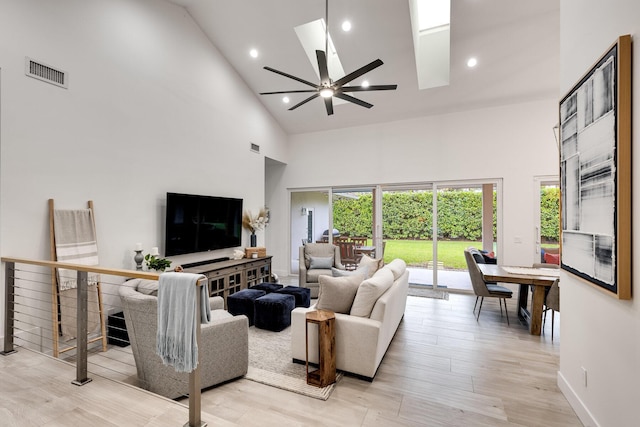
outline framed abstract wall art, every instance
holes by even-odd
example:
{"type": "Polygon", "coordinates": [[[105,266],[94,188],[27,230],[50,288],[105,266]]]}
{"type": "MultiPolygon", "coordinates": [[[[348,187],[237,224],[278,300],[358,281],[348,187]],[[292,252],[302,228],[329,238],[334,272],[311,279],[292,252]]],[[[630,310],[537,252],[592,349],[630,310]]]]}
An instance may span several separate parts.
{"type": "Polygon", "coordinates": [[[601,57],[559,103],[560,121],[561,229],[561,267],[620,299],[631,299],[631,100],[631,37],[627,35],[618,38],[617,42],[601,57]]]}

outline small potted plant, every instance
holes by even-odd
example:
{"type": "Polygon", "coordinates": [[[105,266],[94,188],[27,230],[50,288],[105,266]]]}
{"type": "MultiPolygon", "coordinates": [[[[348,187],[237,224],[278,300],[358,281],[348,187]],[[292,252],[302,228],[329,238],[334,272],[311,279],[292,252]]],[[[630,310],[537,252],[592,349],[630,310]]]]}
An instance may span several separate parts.
{"type": "Polygon", "coordinates": [[[164,258],[160,258],[156,255],[148,254],[144,258],[147,266],[150,270],[152,269],[159,272],[164,272],[171,265],[171,261],[164,258]]]}

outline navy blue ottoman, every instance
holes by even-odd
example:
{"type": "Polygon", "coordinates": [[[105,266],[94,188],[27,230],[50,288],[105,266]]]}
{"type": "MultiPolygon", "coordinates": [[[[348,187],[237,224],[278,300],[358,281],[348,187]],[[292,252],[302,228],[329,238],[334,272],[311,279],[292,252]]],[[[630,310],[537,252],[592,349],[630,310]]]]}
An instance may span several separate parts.
{"type": "Polygon", "coordinates": [[[270,330],[276,332],[281,331],[291,325],[291,312],[295,307],[295,297],[292,295],[282,294],[274,292],[263,296],[255,300],[255,325],[257,328],[270,330]]]}
{"type": "Polygon", "coordinates": [[[262,290],[252,289],[243,289],[227,297],[227,311],[233,315],[246,315],[249,321],[249,325],[254,325],[254,304],[257,299],[264,296],[266,292],[262,290]]]}
{"type": "Polygon", "coordinates": [[[283,285],[273,283],[263,282],[265,283],[258,284],[250,287],[249,289],[256,289],[265,291],[266,293],[270,293],[276,291],[283,288],[283,285]]]}
{"type": "Polygon", "coordinates": [[[287,294],[295,296],[295,307],[310,307],[310,289],[296,286],[288,286],[283,288],[276,291],[276,293],[287,294]]]}

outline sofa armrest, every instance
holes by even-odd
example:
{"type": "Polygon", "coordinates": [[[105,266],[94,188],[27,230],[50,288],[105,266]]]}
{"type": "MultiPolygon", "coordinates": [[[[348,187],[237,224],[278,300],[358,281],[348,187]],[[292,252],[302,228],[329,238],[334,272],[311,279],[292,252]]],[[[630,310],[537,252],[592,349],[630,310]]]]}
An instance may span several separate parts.
{"type": "Polygon", "coordinates": [[[218,296],[213,296],[215,297],[209,297],[210,308],[211,310],[215,310],[224,309],[224,300],[222,297],[218,296]]]}
{"type": "Polygon", "coordinates": [[[208,379],[207,384],[215,383],[247,374],[248,365],[248,317],[240,315],[214,320],[210,324],[202,325],[199,352],[203,375],[212,376],[220,376],[220,378],[208,379]],[[214,370],[220,372],[210,372],[214,370]]]}
{"type": "Polygon", "coordinates": [[[299,283],[307,283],[307,270],[305,260],[304,246],[299,247],[299,283]]]}
{"type": "MultiPolygon", "coordinates": [[[[338,369],[350,372],[370,378],[374,376],[379,362],[384,354],[386,347],[380,344],[380,333],[383,326],[381,322],[372,319],[336,313],[335,327],[336,339],[335,343],[336,363],[338,369]]],[[[292,358],[304,362],[306,358],[306,313],[315,310],[315,306],[308,308],[297,308],[292,311],[291,338],[291,344],[292,358]]],[[[309,326],[309,358],[312,363],[318,363],[318,343],[317,328],[309,326]]]]}

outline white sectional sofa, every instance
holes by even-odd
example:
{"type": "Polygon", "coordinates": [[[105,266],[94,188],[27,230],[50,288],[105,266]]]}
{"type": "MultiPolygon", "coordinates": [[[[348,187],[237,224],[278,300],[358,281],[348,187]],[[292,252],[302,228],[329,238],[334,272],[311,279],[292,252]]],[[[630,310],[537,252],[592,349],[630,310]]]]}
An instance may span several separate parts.
{"type": "MultiPolygon", "coordinates": [[[[336,312],[335,333],[336,366],[338,370],[354,374],[367,380],[372,381],[404,314],[408,288],[408,273],[405,262],[399,258],[374,273],[372,277],[355,286],[359,293],[371,295],[371,286],[367,290],[362,286],[366,282],[378,286],[392,280],[390,287],[375,300],[369,316],[362,317],[368,309],[362,310],[361,295],[356,295],[349,314],[336,312]],[[360,314],[355,316],[354,311],[360,314]]],[[[309,308],[295,308],[292,313],[292,340],[291,345],[294,362],[305,363],[306,357],[305,325],[306,313],[321,305],[322,295],[329,287],[325,289],[322,282],[318,303],[309,308]]],[[[318,347],[317,328],[309,326],[309,357],[311,363],[318,363],[318,347]]]]}

